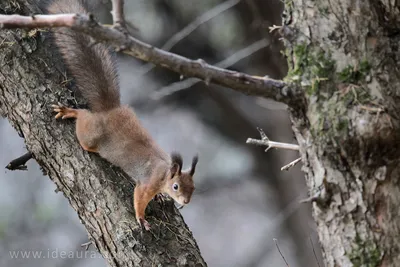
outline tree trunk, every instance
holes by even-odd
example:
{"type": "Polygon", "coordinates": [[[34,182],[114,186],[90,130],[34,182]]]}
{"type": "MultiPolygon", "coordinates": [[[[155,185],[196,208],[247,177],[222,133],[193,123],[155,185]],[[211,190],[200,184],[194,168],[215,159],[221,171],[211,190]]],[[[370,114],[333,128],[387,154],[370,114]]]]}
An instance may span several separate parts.
{"type": "MultiPolygon", "coordinates": [[[[161,205],[152,201],[146,213],[152,226],[152,232],[143,232],[136,222],[134,215],[132,202],[133,182],[124,174],[96,155],[85,152],[80,148],[74,133],[74,121],[56,121],[49,104],[60,102],[67,104],[79,102],[64,85],[67,78],[63,74],[60,57],[52,48],[46,35],[37,31],[11,30],[1,30],[0,37],[0,113],[5,116],[24,139],[28,150],[33,153],[35,159],[63,193],[77,213],[87,230],[90,239],[111,266],[206,266],[195,240],[179,213],[170,200],[161,205]]],[[[0,4],[0,13],[6,14],[23,13],[27,14],[38,13],[34,8],[29,10],[25,1],[3,0],[0,4]]]]}
{"type": "Polygon", "coordinates": [[[315,1],[310,0],[286,1],[284,26],[281,30],[285,37],[286,52],[290,69],[286,79],[303,87],[307,103],[304,112],[300,110],[291,110],[294,131],[301,148],[302,159],[307,182],[313,202],[313,215],[317,223],[319,236],[324,255],[326,266],[398,266],[400,261],[400,215],[399,211],[400,201],[399,179],[400,175],[400,131],[399,127],[400,95],[399,49],[400,7],[399,1],[367,0],[362,1],[342,0],[315,1]]]}

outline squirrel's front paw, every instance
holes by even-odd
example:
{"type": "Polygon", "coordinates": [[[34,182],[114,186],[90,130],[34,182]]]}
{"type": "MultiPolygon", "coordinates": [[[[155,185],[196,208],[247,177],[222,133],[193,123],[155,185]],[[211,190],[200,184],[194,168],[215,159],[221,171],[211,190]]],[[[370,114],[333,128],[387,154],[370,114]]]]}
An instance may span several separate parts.
{"type": "Polygon", "coordinates": [[[141,227],[144,227],[145,230],[148,231],[151,229],[150,225],[144,218],[140,218],[139,217],[138,222],[141,227]]]}
{"type": "Polygon", "coordinates": [[[163,193],[159,193],[155,195],[153,199],[157,202],[161,204],[162,205],[166,204],[165,203],[165,199],[164,195],[161,194],[163,193]]]}
{"type": "Polygon", "coordinates": [[[77,116],[77,111],[74,109],[69,108],[64,106],[60,103],[56,104],[58,105],[51,105],[51,108],[52,106],[54,112],[58,112],[57,113],[55,117],[56,119],[60,118],[64,119],[71,118],[76,118],[77,116]]]}

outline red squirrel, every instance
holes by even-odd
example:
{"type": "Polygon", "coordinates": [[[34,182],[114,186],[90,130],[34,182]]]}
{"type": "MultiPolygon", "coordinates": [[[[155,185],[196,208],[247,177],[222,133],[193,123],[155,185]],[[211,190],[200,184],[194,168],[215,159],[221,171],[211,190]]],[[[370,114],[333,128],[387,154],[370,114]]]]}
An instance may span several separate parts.
{"type": "MultiPolygon", "coordinates": [[[[189,204],[194,188],[193,177],[198,159],[197,155],[193,158],[191,168],[182,172],[182,157],[176,153],[169,155],[161,149],[148,132],[142,125],[132,109],[127,106],[122,106],[120,102],[120,92],[117,72],[114,60],[109,48],[103,44],[91,45],[90,38],[84,34],[76,32],[68,28],[53,29],[54,40],[61,53],[67,68],[75,79],[79,91],[88,102],[90,110],[69,108],[61,105],[51,105],[57,114],[54,118],[76,118],[76,136],[82,148],[87,151],[96,153],[113,164],[120,167],[129,175],[136,180],[133,199],[136,217],[139,224],[149,231],[150,225],[145,219],[145,210],[150,200],[160,193],[166,193],[181,205],[189,204]]],[[[71,13],[89,14],[80,0],[53,0],[47,7],[48,14],[71,13]]]]}

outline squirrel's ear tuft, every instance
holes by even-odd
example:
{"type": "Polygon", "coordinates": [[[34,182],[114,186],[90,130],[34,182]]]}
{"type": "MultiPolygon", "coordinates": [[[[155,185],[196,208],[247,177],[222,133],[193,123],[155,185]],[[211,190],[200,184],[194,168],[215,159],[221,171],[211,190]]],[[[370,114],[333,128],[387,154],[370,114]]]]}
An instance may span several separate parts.
{"type": "Polygon", "coordinates": [[[180,174],[180,169],[178,164],[177,163],[173,163],[170,170],[171,172],[171,180],[177,173],[180,174]]]}
{"type": "Polygon", "coordinates": [[[191,177],[192,176],[194,175],[196,166],[198,162],[198,155],[197,155],[193,157],[192,164],[190,172],[191,177]]]}
{"type": "Polygon", "coordinates": [[[172,163],[171,170],[172,178],[177,172],[180,176],[181,173],[183,162],[181,155],[177,153],[172,153],[171,155],[171,159],[172,163]]]}

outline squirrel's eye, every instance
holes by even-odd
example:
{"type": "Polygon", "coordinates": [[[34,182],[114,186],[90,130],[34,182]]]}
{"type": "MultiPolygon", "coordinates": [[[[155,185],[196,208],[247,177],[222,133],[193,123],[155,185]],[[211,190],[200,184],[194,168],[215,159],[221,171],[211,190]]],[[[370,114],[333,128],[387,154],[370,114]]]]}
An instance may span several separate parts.
{"type": "Polygon", "coordinates": [[[180,186],[176,183],[174,183],[172,187],[174,191],[177,191],[179,187],[180,186]]]}

